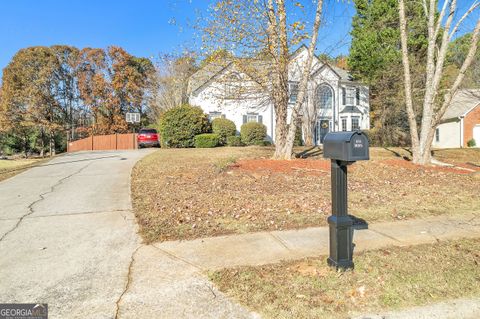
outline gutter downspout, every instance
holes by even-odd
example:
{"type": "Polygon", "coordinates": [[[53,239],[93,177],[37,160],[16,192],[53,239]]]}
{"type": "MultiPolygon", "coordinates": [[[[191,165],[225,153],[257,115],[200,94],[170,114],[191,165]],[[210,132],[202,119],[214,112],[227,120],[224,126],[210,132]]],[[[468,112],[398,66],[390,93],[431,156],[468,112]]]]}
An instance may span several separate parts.
{"type": "Polygon", "coordinates": [[[459,117],[460,121],[460,147],[463,148],[464,146],[464,116],[461,116],[459,117]]]}

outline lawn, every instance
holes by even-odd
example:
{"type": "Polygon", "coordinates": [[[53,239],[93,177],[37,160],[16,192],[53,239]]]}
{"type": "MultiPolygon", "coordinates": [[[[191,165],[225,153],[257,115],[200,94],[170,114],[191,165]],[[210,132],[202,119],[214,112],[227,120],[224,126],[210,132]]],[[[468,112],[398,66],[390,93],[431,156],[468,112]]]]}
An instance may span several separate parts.
{"type": "Polygon", "coordinates": [[[27,169],[36,165],[41,160],[37,159],[24,159],[6,160],[0,159],[0,181],[4,180],[22,172],[27,169]]]}
{"type": "Polygon", "coordinates": [[[454,241],[408,247],[398,247],[364,252],[355,256],[355,271],[337,272],[326,265],[326,257],[308,259],[265,266],[228,269],[210,273],[210,279],[225,293],[250,309],[259,312],[264,318],[343,318],[369,312],[395,310],[401,308],[426,304],[454,298],[480,296],[480,239],[454,241]]]}
{"type": "Polygon", "coordinates": [[[436,158],[447,163],[464,165],[464,164],[476,166],[480,166],[480,148],[470,148],[468,149],[464,148],[462,149],[449,149],[435,150],[433,153],[436,158]]]}
{"type": "MultiPolygon", "coordinates": [[[[249,147],[243,148],[188,149],[162,149],[146,157],[135,166],[132,177],[132,192],[133,204],[143,238],[148,242],[182,239],[189,239],[235,233],[300,228],[312,226],[325,226],[327,217],[330,213],[330,173],[329,162],[322,159],[319,149],[297,151],[308,158],[289,161],[270,161],[274,148],[249,147]]],[[[480,212],[480,199],[478,192],[480,181],[472,172],[453,168],[419,167],[404,159],[409,157],[408,151],[400,148],[392,149],[371,148],[371,161],[357,163],[349,167],[349,212],[370,222],[398,220],[450,213],[480,212]]],[[[464,162],[475,158],[478,154],[475,150],[461,150],[464,162]]],[[[454,152],[438,152],[448,159],[456,158],[454,152]]]]}

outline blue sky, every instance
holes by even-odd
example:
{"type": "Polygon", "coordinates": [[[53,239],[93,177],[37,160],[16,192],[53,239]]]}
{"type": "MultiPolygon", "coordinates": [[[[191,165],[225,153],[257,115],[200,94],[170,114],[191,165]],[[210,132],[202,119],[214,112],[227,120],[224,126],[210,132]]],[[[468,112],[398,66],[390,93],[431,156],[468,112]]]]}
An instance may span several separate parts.
{"type": "MultiPolygon", "coordinates": [[[[146,57],[155,57],[160,54],[181,52],[185,48],[195,46],[193,29],[189,25],[201,14],[206,14],[208,6],[212,1],[203,0],[42,0],[0,0],[0,10],[2,14],[0,21],[0,69],[4,68],[19,49],[30,46],[43,45],[66,44],[78,47],[106,47],[110,45],[120,45],[133,55],[146,57]]],[[[352,1],[326,0],[325,12],[328,18],[321,30],[318,49],[318,53],[326,52],[334,56],[348,53],[350,24],[354,11],[352,1]]],[[[463,8],[469,4],[471,0],[459,0],[459,7],[463,8]]],[[[302,0],[307,3],[312,0],[302,0]]]]}
{"type": "MultiPolygon", "coordinates": [[[[211,1],[203,0],[86,0],[7,0],[0,2],[0,10],[2,14],[0,21],[0,69],[4,68],[19,49],[29,46],[63,44],[73,45],[79,48],[88,47],[106,47],[110,45],[120,45],[132,54],[145,57],[157,56],[160,54],[180,52],[184,49],[194,45],[194,31],[190,26],[199,13],[206,14],[208,6],[211,1]]],[[[348,52],[348,35],[351,16],[354,12],[352,3],[339,3],[335,0],[327,0],[329,13],[337,19],[335,25],[329,23],[323,30],[320,39],[320,51],[326,51],[335,55],[348,52]],[[340,40],[343,46],[336,47],[340,40]]]]}

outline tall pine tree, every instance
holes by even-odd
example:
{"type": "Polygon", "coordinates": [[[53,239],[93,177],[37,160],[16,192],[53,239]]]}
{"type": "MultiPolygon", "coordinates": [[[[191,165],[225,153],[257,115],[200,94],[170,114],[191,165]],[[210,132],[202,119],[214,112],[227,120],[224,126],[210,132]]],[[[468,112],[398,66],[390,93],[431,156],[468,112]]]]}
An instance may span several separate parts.
{"type": "MultiPolygon", "coordinates": [[[[355,78],[370,85],[371,93],[371,116],[373,125],[372,132],[374,143],[386,146],[395,145],[404,145],[409,143],[409,129],[404,104],[403,87],[398,10],[398,0],[354,0],[356,12],[352,22],[352,41],[348,61],[348,65],[355,78]]],[[[426,38],[427,31],[425,26],[422,8],[420,3],[411,2],[407,13],[411,22],[410,25],[414,31],[409,39],[409,45],[412,49],[412,64],[418,66],[423,65],[421,62],[424,57],[427,43],[426,38]]],[[[423,79],[420,66],[414,74],[414,81],[421,82],[423,79]]]]}

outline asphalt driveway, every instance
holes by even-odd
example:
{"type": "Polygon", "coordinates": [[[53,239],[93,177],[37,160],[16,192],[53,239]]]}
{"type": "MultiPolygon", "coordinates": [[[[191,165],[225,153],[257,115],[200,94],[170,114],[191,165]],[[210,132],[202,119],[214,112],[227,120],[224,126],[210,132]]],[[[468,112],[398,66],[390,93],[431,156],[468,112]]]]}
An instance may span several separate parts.
{"type": "Polygon", "coordinates": [[[129,270],[133,253],[140,245],[130,201],[130,172],[136,161],[153,150],[109,151],[67,154],[0,183],[0,303],[49,303],[50,318],[112,318],[116,316],[119,301],[127,286],[129,270]]]}

